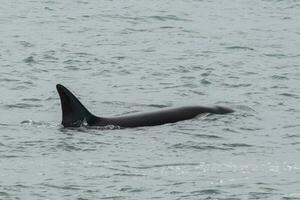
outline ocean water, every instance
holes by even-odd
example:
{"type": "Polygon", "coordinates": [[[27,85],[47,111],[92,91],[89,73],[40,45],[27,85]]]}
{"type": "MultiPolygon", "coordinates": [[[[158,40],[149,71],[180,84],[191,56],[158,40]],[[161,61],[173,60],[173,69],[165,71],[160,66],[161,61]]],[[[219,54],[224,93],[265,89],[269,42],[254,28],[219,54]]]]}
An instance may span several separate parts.
{"type": "Polygon", "coordinates": [[[69,0],[27,1],[11,0],[0,3],[0,200],[43,200],[142,199],[196,200],[203,199],[237,200],[242,199],[274,199],[291,200],[300,199],[300,4],[299,0],[240,0],[226,1],[176,0],[130,1],[102,0],[69,0]],[[156,110],[163,107],[189,105],[224,105],[232,108],[237,112],[227,115],[209,115],[190,120],[160,126],[129,129],[102,129],[82,127],[77,129],[64,129],[61,125],[61,114],[60,101],[55,88],[56,83],[63,84],[77,95],[90,111],[99,116],[116,116],[124,114],[156,110]]]}

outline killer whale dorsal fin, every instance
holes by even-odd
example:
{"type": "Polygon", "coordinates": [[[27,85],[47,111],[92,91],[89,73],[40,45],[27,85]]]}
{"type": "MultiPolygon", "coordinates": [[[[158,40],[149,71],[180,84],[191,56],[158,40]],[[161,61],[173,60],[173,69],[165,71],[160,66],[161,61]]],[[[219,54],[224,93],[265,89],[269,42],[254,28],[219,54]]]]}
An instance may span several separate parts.
{"type": "Polygon", "coordinates": [[[76,97],[66,88],[62,85],[57,83],[56,88],[59,94],[61,102],[62,114],[62,125],[65,127],[76,127],[81,126],[84,122],[85,120],[90,126],[90,123],[96,119],[96,117],[88,111],[76,97]]]}

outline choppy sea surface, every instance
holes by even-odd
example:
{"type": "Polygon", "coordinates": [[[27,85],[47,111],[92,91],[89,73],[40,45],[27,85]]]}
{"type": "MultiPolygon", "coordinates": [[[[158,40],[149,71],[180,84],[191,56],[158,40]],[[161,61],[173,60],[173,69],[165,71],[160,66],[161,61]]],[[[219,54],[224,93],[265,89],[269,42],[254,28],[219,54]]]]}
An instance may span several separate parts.
{"type": "Polygon", "coordinates": [[[25,1],[11,0],[0,3],[0,200],[47,200],[142,199],[196,200],[201,199],[274,199],[291,200],[300,199],[300,0],[235,0],[231,1],[171,0],[152,1],[134,0],[125,1],[107,0],[71,0],[25,1]],[[61,115],[60,100],[55,88],[56,83],[61,83],[75,93],[89,110],[99,116],[115,116],[131,113],[156,110],[163,107],[189,105],[224,105],[232,108],[237,112],[227,115],[210,115],[176,123],[159,126],[116,130],[91,128],[65,129],[61,126],[61,115]]]}

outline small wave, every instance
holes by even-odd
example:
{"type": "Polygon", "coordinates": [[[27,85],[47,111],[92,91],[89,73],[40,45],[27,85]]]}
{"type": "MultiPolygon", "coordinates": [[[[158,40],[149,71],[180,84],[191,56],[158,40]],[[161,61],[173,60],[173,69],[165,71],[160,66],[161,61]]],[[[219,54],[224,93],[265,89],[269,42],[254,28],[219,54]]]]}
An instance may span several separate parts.
{"type": "Polygon", "coordinates": [[[214,135],[204,134],[196,134],[188,133],[180,131],[177,131],[180,133],[196,137],[200,138],[211,139],[222,139],[222,137],[214,135]]]}
{"type": "Polygon", "coordinates": [[[36,121],[32,120],[25,120],[19,123],[23,125],[36,126],[50,126],[50,124],[45,122],[36,121]]]}
{"type": "Polygon", "coordinates": [[[28,42],[24,41],[21,41],[19,42],[22,46],[27,47],[34,47],[34,45],[28,42]]]}
{"type": "Polygon", "coordinates": [[[248,87],[252,86],[252,84],[248,83],[233,84],[230,84],[226,83],[222,85],[233,88],[248,87]]]}
{"type": "Polygon", "coordinates": [[[28,141],[24,141],[20,142],[20,149],[24,149],[26,146],[30,146],[31,147],[38,144],[41,144],[45,141],[41,140],[32,140],[28,141]]]}
{"type": "Polygon", "coordinates": [[[121,106],[125,104],[124,102],[120,101],[102,101],[101,103],[109,105],[114,105],[121,106]]]}
{"type": "Polygon", "coordinates": [[[49,61],[54,62],[59,60],[59,58],[52,56],[54,55],[49,55],[47,54],[43,56],[43,59],[49,61]]]}
{"type": "Polygon", "coordinates": [[[289,144],[293,145],[297,146],[300,145],[300,142],[293,142],[289,144]]]}
{"type": "Polygon", "coordinates": [[[258,127],[241,127],[240,130],[247,131],[258,131],[263,129],[259,127],[258,127]]]}
{"type": "Polygon", "coordinates": [[[24,98],[21,100],[25,101],[36,102],[43,101],[41,99],[35,98],[24,98]]]}
{"type": "Polygon", "coordinates": [[[290,93],[282,93],[279,95],[289,97],[299,98],[298,95],[290,93]]]}
{"type": "MultiPolygon", "coordinates": [[[[288,134],[284,137],[287,138],[300,138],[300,134],[288,134]]],[[[300,126],[299,124],[298,126],[300,126]]]]}
{"type": "Polygon", "coordinates": [[[141,189],[133,188],[129,186],[128,187],[124,187],[119,190],[122,192],[129,192],[134,193],[141,192],[145,191],[145,189],[141,189]]]}
{"type": "Polygon", "coordinates": [[[206,85],[210,85],[212,83],[206,79],[202,79],[201,82],[201,84],[206,85]]]}
{"type": "Polygon", "coordinates": [[[62,62],[65,64],[70,64],[79,63],[82,61],[78,60],[69,59],[62,62]]]}
{"type": "Polygon", "coordinates": [[[230,47],[226,47],[226,49],[237,50],[249,50],[253,51],[256,50],[250,47],[242,46],[228,46],[230,47]]]}
{"type": "Polygon", "coordinates": [[[237,133],[241,133],[239,131],[231,129],[232,128],[223,128],[225,129],[221,129],[225,132],[237,133]]]}
{"type": "Polygon", "coordinates": [[[11,195],[10,197],[9,193],[4,192],[0,191],[0,197],[4,197],[8,199],[10,199],[11,195]]]}
{"type": "Polygon", "coordinates": [[[142,51],[148,53],[155,52],[156,51],[154,47],[147,47],[149,48],[142,49],[142,51]]]}
{"type": "Polygon", "coordinates": [[[28,185],[24,185],[20,183],[16,183],[18,184],[14,185],[14,187],[21,188],[33,188],[33,187],[28,185]]]}
{"type": "Polygon", "coordinates": [[[64,149],[62,150],[70,152],[75,151],[82,151],[82,149],[74,145],[68,144],[64,142],[59,143],[61,144],[56,145],[55,149],[64,149]]]}
{"type": "Polygon", "coordinates": [[[172,29],[177,27],[169,26],[162,26],[159,28],[164,29],[172,29]]]}
{"type": "Polygon", "coordinates": [[[148,107],[161,108],[165,108],[170,106],[158,104],[147,104],[148,107]]]}
{"type": "Polygon", "coordinates": [[[230,144],[223,144],[223,146],[235,148],[236,147],[253,147],[253,145],[251,145],[243,143],[232,143],[230,144]]]}
{"type": "Polygon", "coordinates": [[[278,54],[274,53],[272,54],[265,54],[265,56],[269,57],[280,58],[278,59],[283,58],[287,57],[287,55],[283,54],[278,54]]]}
{"type": "Polygon", "coordinates": [[[192,190],[191,194],[196,195],[211,195],[220,194],[223,192],[217,189],[203,189],[205,190],[193,191],[192,190]]]}
{"type": "Polygon", "coordinates": [[[109,199],[116,200],[120,199],[121,200],[126,199],[122,196],[110,196],[106,197],[99,198],[101,199],[109,199]]]}
{"type": "Polygon", "coordinates": [[[21,80],[9,78],[2,78],[1,77],[0,82],[18,82],[21,80]]]}
{"type": "Polygon", "coordinates": [[[122,60],[128,58],[125,56],[116,56],[112,57],[113,59],[122,60]]]}
{"type": "Polygon", "coordinates": [[[125,31],[136,32],[149,32],[149,30],[147,29],[140,29],[130,28],[126,28],[125,31]]]}
{"type": "MultiPolygon", "coordinates": [[[[82,133],[89,133],[89,128],[87,126],[83,126],[83,125],[79,127],[66,127],[68,128],[62,127],[64,126],[60,124],[60,125],[57,126],[58,128],[63,134],[71,136],[77,133],[77,132],[82,133]]],[[[92,129],[95,127],[90,128],[92,129]]],[[[101,133],[98,134],[101,135],[101,133]]],[[[97,130],[96,127],[95,129],[97,130]]]]}
{"type": "Polygon", "coordinates": [[[213,139],[222,139],[222,137],[214,135],[200,134],[194,134],[193,136],[202,138],[213,139]]]}
{"type": "Polygon", "coordinates": [[[19,103],[15,104],[5,105],[5,107],[10,109],[13,108],[20,108],[24,109],[31,108],[42,107],[42,105],[36,104],[19,103]]]}
{"type": "Polygon", "coordinates": [[[115,174],[114,175],[114,176],[118,176],[131,177],[142,177],[146,175],[140,174],[126,173],[117,173],[115,174]]]}
{"type": "Polygon", "coordinates": [[[121,127],[116,125],[107,125],[103,127],[101,127],[101,129],[106,130],[112,130],[117,129],[121,129],[121,127]]]}
{"type": "Polygon", "coordinates": [[[33,56],[28,56],[30,57],[25,58],[23,61],[28,64],[33,64],[37,63],[33,56]]]}
{"type": "Polygon", "coordinates": [[[249,195],[250,196],[249,199],[264,199],[269,198],[274,195],[273,193],[265,192],[250,192],[249,195]]]}
{"type": "Polygon", "coordinates": [[[98,126],[90,126],[88,125],[84,122],[83,122],[80,127],[69,127],[66,129],[75,130],[81,131],[85,132],[89,130],[117,130],[122,129],[122,127],[115,125],[98,126]]]}
{"type": "Polygon", "coordinates": [[[34,86],[34,83],[30,81],[21,81],[23,82],[19,82],[19,83],[14,85],[11,89],[14,90],[23,90],[31,88],[34,86]]]}
{"type": "Polygon", "coordinates": [[[80,70],[80,68],[76,66],[72,65],[68,65],[70,66],[65,66],[64,68],[69,70],[76,71],[80,70]]]}
{"type": "Polygon", "coordinates": [[[260,189],[264,190],[269,192],[278,191],[277,189],[268,187],[260,187],[260,189]]]}
{"type": "Polygon", "coordinates": [[[90,53],[84,52],[75,52],[74,55],[78,56],[76,57],[81,57],[85,58],[89,56],[95,56],[95,55],[90,53]]]}
{"type": "MultiPolygon", "coordinates": [[[[134,103],[129,106],[127,107],[145,107],[160,108],[165,108],[170,107],[170,105],[156,104],[143,104],[141,103],[139,104],[134,103]]],[[[137,112],[141,112],[139,111],[134,111],[137,112]]]]}
{"type": "Polygon", "coordinates": [[[274,75],[270,77],[273,79],[280,80],[289,80],[289,78],[285,76],[278,75],[274,75]]]}
{"type": "Polygon", "coordinates": [[[44,6],[44,9],[49,11],[53,11],[55,10],[51,8],[46,6],[45,8],[44,6]]]}
{"type": "Polygon", "coordinates": [[[194,144],[188,144],[179,143],[175,144],[168,148],[175,149],[181,149],[198,150],[225,150],[223,151],[233,150],[233,148],[231,147],[226,147],[211,145],[194,144]]]}
{"type": "Polygon", "coordinates": [[[178,16],[172,15],[168,15],[164,16],[150,16],[149,18],[161,21],[167,21],[171,20],[176,21],[189,21],[189,20],[177,17],[178,16]]]}
{"type": "Polygon", "coordinates": [[[296,196],[294,197],[293,198],[294,194],[290,194],[290,196],[285,196],[281,198],[284,200],[300,200],[300,193],[294,195],[296,196]]]}
{"type": "MultiPolygon", "coordinates": [[[[158,164],[154,165],[138,166],[132,167],[132,166],[129,168],[144,169],[160,168],[168,167],[172,167],[187,166],[197,166],[200,164],[198,163],[167,163],[165,164],[158,164]]],[[[129,167],[128,165],[127,167],[129,167]]]]}
{"type": "MultiPolygon", "coordinates": [[[[0,158],[17,158],[21,156],[18,155],[0,155],[0,158]]],[[[28,157],[30,156],[22,156],[22,158],[28,157]]]]}
{"type": "Polygon", "coordinates": [[[206,94],[203,92],[198,91],[194,90],[188,90],[191,92],[197,95],[201,95],[202,96],[206,94]]]}
{"type": "Polygon", "coordinates": [[[80,190],[80,187],[73,185],[62,186],[49,184],[42,184],[42,186],[53,188],[57,189],[68,190],[80,190]]]}

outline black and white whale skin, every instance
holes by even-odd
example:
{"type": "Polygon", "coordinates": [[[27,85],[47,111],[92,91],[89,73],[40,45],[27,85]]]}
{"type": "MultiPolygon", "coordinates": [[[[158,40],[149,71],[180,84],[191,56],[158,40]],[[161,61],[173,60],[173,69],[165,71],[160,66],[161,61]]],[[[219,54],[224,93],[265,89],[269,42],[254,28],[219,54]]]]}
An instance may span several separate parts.
{"type": "Polygon", "coordinates": [[[175,108],[163,109],[157,111],[137,114],[128,115],[117,117],[103,118],[105,117],[98,117],[90,113],[82,104],[68,89],[61,85],[57,83],[56,87],[60,97],[62,110],[62,125],[65,127],[77,127],[81,126],[85,123],[89,126],[98,126],[102,127],[111,125],[123,128],[127,128],[162,125],[162,124],[173,123],[180,121],[191,119],[201,114],[207,113],[218,114],[225,114],[234,112],[229,108],[218,106],[213,107],[195,106],[191,106],[181,107],[175,108]]]}

